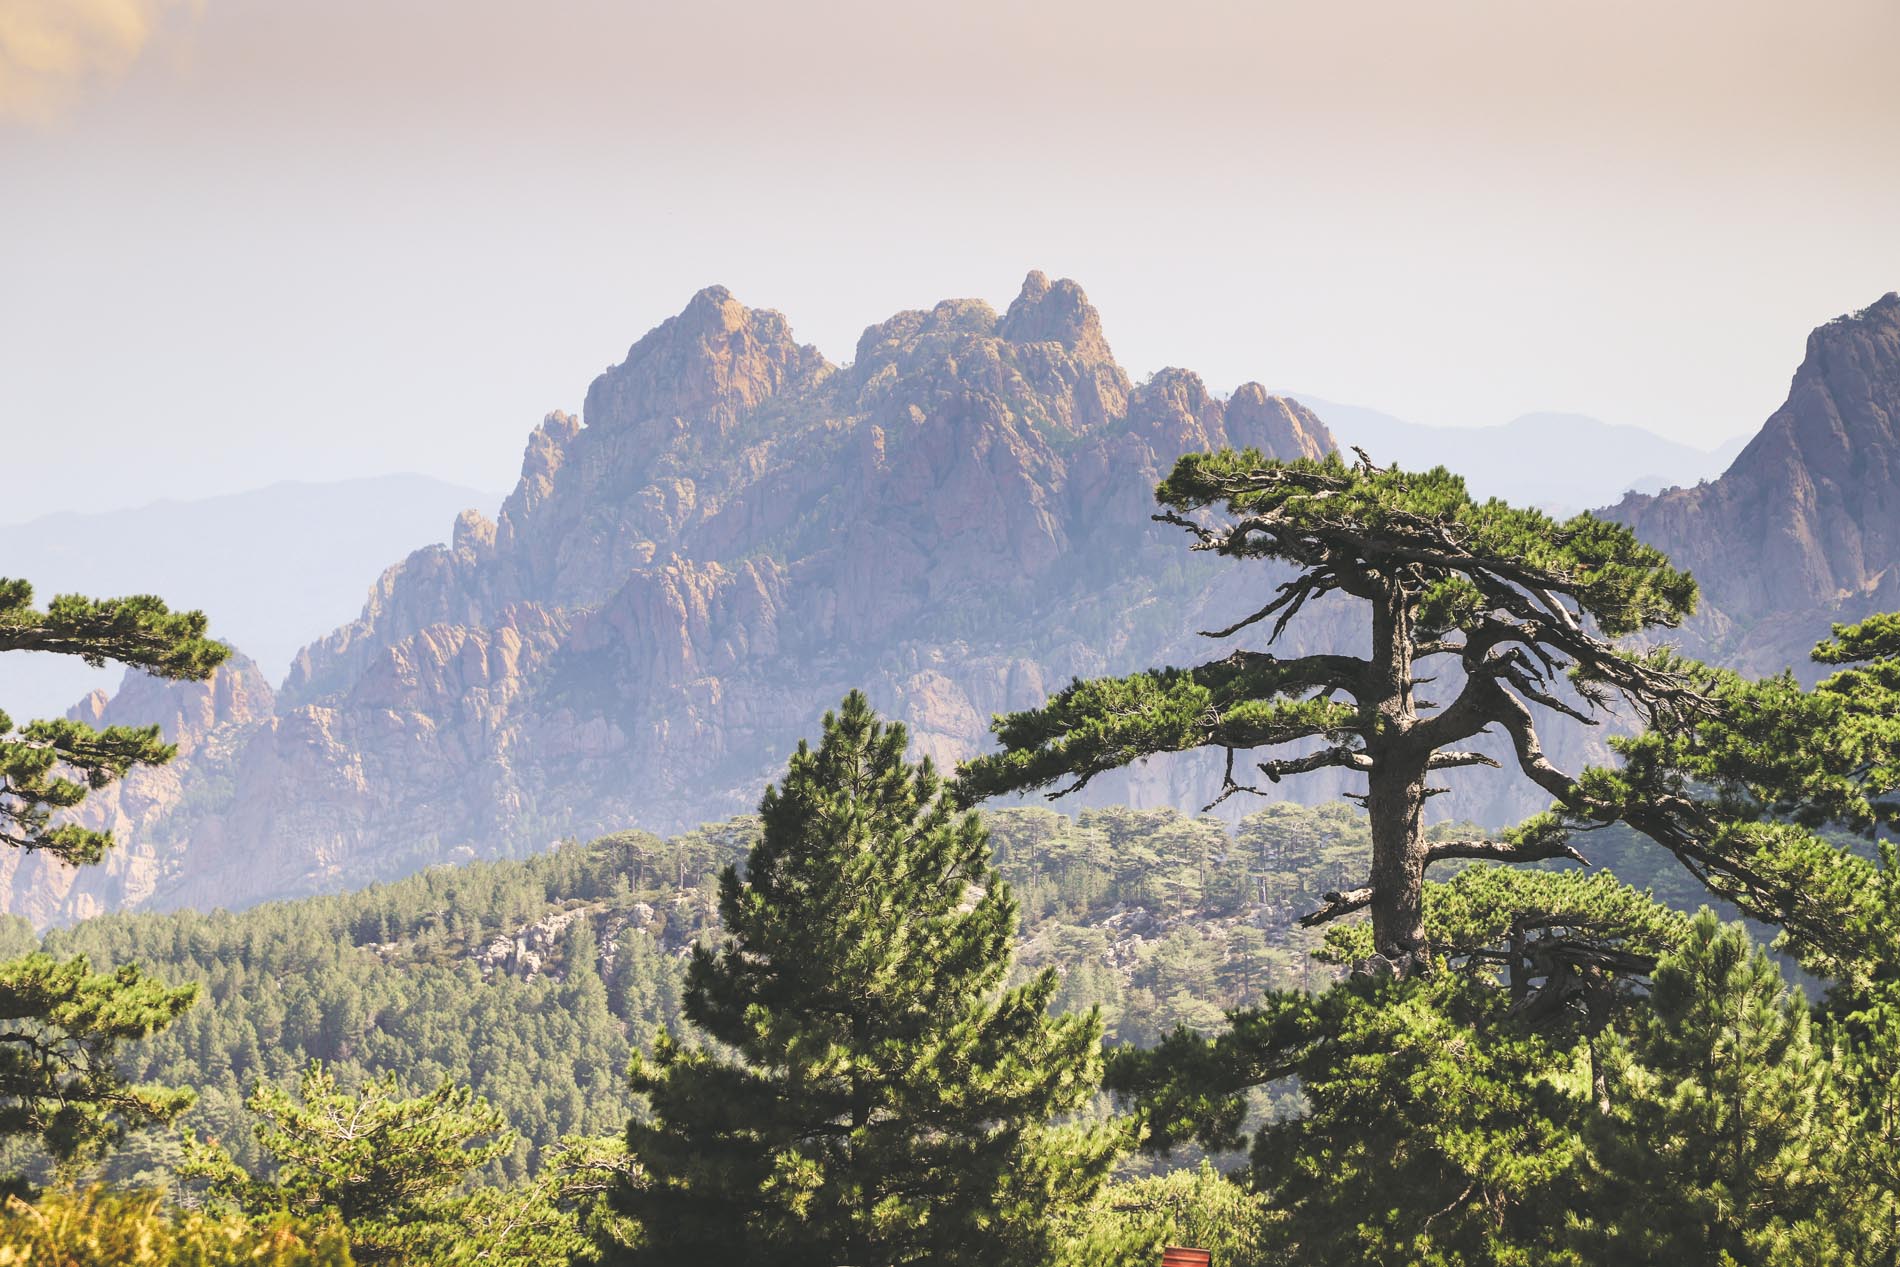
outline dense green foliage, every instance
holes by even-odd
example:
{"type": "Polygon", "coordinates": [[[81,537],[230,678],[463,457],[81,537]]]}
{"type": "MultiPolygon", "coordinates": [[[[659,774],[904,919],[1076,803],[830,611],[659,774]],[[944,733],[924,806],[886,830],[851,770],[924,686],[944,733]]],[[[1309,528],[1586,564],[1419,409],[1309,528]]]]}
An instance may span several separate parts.
{"type": "Polygon", "coordinates": [[[354,1094],[343,1092],[329,1071],[314,1062],[305,1072],[295,1094],[261,1083],[248,1102],[259,1143],[272,1164],[267,1176],[245,1172],[222,1147],[187,1134],[179,1176],[203,1191],[207,1205],[248,1216],[265,1229],[287,1212],[309,1222],[332,1222],[344,1229],[352,1256],[359,1264],[536,1264],[591,1255],[586,1208],[596,1205],[610,1178],[627,1170],[612,1146],[574,1141],[561,1148],[538,1181],[506,1190],[465,1187],[471,1172],[510,1148],[512,1133],[499,1113],[466,1087],[446,1079],[419,1096],[402,1097],[394,1075],[366,1082],[354,1094]]]}
{"type": "Polygon", "coordinates": [[[232,1204],[254,1216],[280,1207],[307,1217],[333,1211],[349,1229],[355,1258],[368,1263],[385,1257],[419,1225],[442,1221],[441,1200],[459,1186],[468,1172],[497,1156],[507,1145],[499,1139],[506,1124],[496,1111],[467,1088],[446,1079],[420,1097],[401,1098],[393,1076],[367,1081],[354,1095],[341,1092],[332,1074],[319,1063],[307,1069],[294,1096],[270,1084],[261,1084],[246,1105],[256,1117],[259,1143],[275,1164],[268,1183],[241,1170],[216,1146],[189,1139],[191,1153],[181,1174],[207,1181],[212,1201],[232,1204]]]}
{"type": "Polygon", "coordinates": [[[1777,968],[1737,925],[1725,928],[1706,914],[1692,923],[1683,947],[1656,970],[1649,1008],[1640,1014],[1626,1043],[1613,1051],[1608,1115],[1588,1123],[1593,1146],[1588,1183],[1593,1186],[1598,1226],[1579,1237],[1595,1261],[1667,1264],[1726,1254],[1738,1263],[1793,1264],[1839,1261],[1853,1242],[1868,1192],[1842,1183],[1852,1140],[1847,1106],[1836,1084],[1835,1057],[1825,1034],[1817,1035],[1802,997],[1787,989],[1777,968]]]}
{"type": "MultiPolygon", "coordinates": [[[[614,1132],[634,1103],[619,1073],[663,1026],[680,1030],[684,961],[676,952],[714,933],[716,871],[743,856],[758,836],[754,819],[665,842],[633,832],[523,860],[442,869],[365,891],[208,916],[189,913],[106,917],[46,937],[50,950],[143,961],[156,977],[201,983],[199,1003],[176,1024],[127,1050],[133,1076],[201,1088],[186,1124],[228,1149],[253,1176],[272,1173],[245,1102],[258,1078],[293,1089],[310,1058],[326,1059],[348,1088],[397,1071],[406,1092],[422,1092],[445,1077],[474,1086],[523,1137],[482,1169],[482,1201],[493,1208],[544,1190],[564,1135],[614,1132]],[[485,972],[478,958],[491,944],[575,910],[586,913],[546,940],[539,964],[506,963],[485,972]]],[[[1370,848],[1363,816],[1350,807],[1271,804],[1231,829],[1169,811],[1087,810],[1076,818],[1037,808],[986,812],[997,867],[1023,907],[1017,980],[1046,966],[1061,972],[1054,1005],[1074,1011],[1100,1005],[1114,1038],[1152,1045],[1181,1023],[1215,1036],[1232,1006],[1263,1016],[1262,997],[1282,994],[1306,1004],[1336,978],[1324,959],[1353,963],[1362,925],[1340,925],[1322,939],[1295,921],[1312,900],[1363,868],[1370,848]]],[[[1602,874],[1472,867],[1429,889],[1433,940],[1469,974],[1486,971],[1478,950],[1509,947],[1508,910],[1526,903],[1526,885],[1540,885],[1556,933],[1652,954],[1683,925],[1602,874]]],[[[1145,1189],[1116,1184],[1097,1203],[1103,1231],[1076,1228],[1077,1245],[1113,1246],[1157,1223],[1136,1216],[1145,1189]]],[[[178,1157],[162,1136],[134,1137],[108,1171],[124,1182],[167,1182],[178,1157]]],[[[1293,1080],[1246,1079],[1253,1092],[1222,1102],[1235,1130],[1267,1109],[1285,1120],[1302,1105],[1293,1080]]],[[[1504,1077],[1489,1066],[1469,1071],[1484,1096],[1504,1077]]],[[[1147,1261],[1134,1250],[1090,1262],[1147,1261]]],[[[1476,1043],[1473,1026],[1453,1018],[1454,1031],[1476,1043]]],[[[1573,1082],[1588,1086],[1587,1052],[1573,1082]]],[[[1185,1127],[1156,1142],[1189,1142],[1185,1127]]],[[[474,1211],[462,1211],[473,1244],[474,1211]]]]}
{"type": "MultiPolygon", "coordinates": [[[[52,953],[143,963],[155,977],[198,986],[199,1002],[176,1023],[126,1054],[134,1079],[194,1087],[199,1100],[186,1121],[201,1135],[217,1138],[248,1171],[266,1166],[245,1102],[259,1080],[290,1090],[313,1059],[323,1061],[346,1089],[394,1072],[412,1092],[448,1079],[469,1085],[503,1112],[519,1137],[482,1171],[492,1181],[523,1179],[564,1136],[617,1134],[631,1102],[623,1076],[630,1054],[665,1025],[676,1025],[683,968],[678,952],[711,926],[716,872],[748,847],[756,825],[742,822],[665,842],[636,832],[527,859],[439,869],[362,892],[267,905],[239,913],[112,916],[48,933],[43,944],[52,953]],[[505,951],[483,960],[498,941],[505,951]],[[584,916],[557,927],[571,911],[584,916]]],[[[115,1178],[161,1177],[168,1161],[155,1142],[115,1158],[115,1178]]],[[[11,932],[24,949],[32,942],[17,921],[11,932]]]]}
{"type": "MultiPolygon", "coordinates": [[[[521,1138],[480,1172],[490,1182],[525,1180],[564,1136],[617,1133],[633,1101],[621,1075],[633,1051],[648,1048],[661,1027],[682,1031],[683,952],[717,930],[717,874],[757,840],[758,820],[748,818],[669,840],[630,832],[524,859],[443,868],[357,892],[265,905],[241,912],[115,915],[48,932],[42,944],[53,955],[142,964],[150,978],[197,987],[197,1002],[172,1026],[119,1052],[134,1082],[194,1087],[198,1101],[184,1121],[254,1172],[268,1165],[245,1104],[258,1079],[291,1090],[311,1060],[323,1060],[346,1089],[395,1071],[410,1092],[449,1078],[468,1085],[501,1111],[521,1138]],[[511,949],[486,967],[481,956],[499,942],[511,949]]],[[[1252,1003],[1265,988],[1318,988],[1336,974],[1309,955],[1321,938],[1294,922],[1313,900],[1363,868],[1369,845],[1363,817],[1347,805],[1308,806],[1271,804],[1234,827],[1169,811],[1004,809],[985,813],[996,865],[1021,907],[1016,981],[1047,967],[1059,973],[1054,1006],[1076,1013],[1100,1006],[1110,1042],[1152,1043],[1181,1024],[1219,1029],[1226,1008],[1252,1003]]],[[[161,1181],[172,1158],[160,1138],[134,1139],[110,1162],[116,1180],[161,1181]]],[[[38,946],[22,922],[0,923],[0,954],[25,954],[38,946]]]]}
{"type": "Polygon", "coordinates": [[[1846,1056],[1739,924],[1667,918],[1670,948],[1653,966],[1651,994],[1596,1030],[1551,1027],[1512,1004],[1509,994],[1468,973],[1435,973],[1411,980],[1359,977],[1316,995],[1283,991],[1234,1016],[1232,1028],[1211,1041],[1181,1034],[1150,1052],[1122,1052],[1110,1077],[1144,1110],[1157,1148],[1194,1136],[1221,1146],[1236,1143],[1246,1104],[1222,1090],[1297,1077],[1302,1108],[1255,1131],[1249,1184],[1275,1218],[1251,1262],[1344,1264],[1814,1263],[1890,1261],[1891,1183],[1854,1183],[1872,1139],[1842,1079],[1846,1056]]]}
{"type": "Polygon", "coordinates": [[[955,813],[929,763],[909,764],[905,728],[882,723],[856,691],[825,722],[819,746],[799,745],[784,779],[761,803],[762,834],[744,864],[721,875],[722,943],[694,950],[683,1004],[698,1046],[663,1035],[631,1079],[648,1106],[628,1127],[628,1150],[644,1173],[615,1192],[615,1206],[642,1230],[625,1261],[662,1264],[683,1259],[828,1267],[837,1264],[1046,1264],[1065,1215],[1092,1199],[1123,1144],[1114,1127],[1057,1121],[1089,1103],[1100,1081],[1100,1020],[1094,1012],[1051,1015],[1057,975],[1046,970],[1007,988],[1017,911],[1009,886],[989,868],[987,835],[977,815],[955,813]]]}
{"type": "Polygon", "coordinates": [[[36,1137],[54,1161],[69,1163],[84,1158],[121,1137],[127,1126],[168,1122],[192,1102],[190,1092],[154,1085],[139,1085],[122,1077],[120,1048],[166,1027],[188,1008],[198,994],[194,986],[167,987],[130,963],[109,974],[95,974],[83,954],[61,962],[41,952],[0,964],[0,1096],[0,1135],[36,1137]]]}
{"type": "MultiPolygon", "coordinates": [[[[1822,1007],[1812,1010],[1740,925],[1682,916],[1605,876],[1471,867],[1424,894],[1435,971],[1406,980],[1363,971],[1322,992],[1273,991],[1213,1037],[1179,1032],[1149,1051],[1119,1052],[1109,1078],[1149,1120],[1149,1147],[1167,1149],[1190,1137],[1219,1148],[1244,1142],[1248,1090],[1297,1079],[1303,1107],[1254,1130],[1250,1182],[1278,1219],[1257,1261],[1339,1263],[1892,1263],[1897,1255],[1894,1062],[1900,1043],[1893,1000],[1900,888],[1890,847],[1872,861],[1812,828],[1873,831],[1892,810],[1895,695],[1880,684],[1895,667],[1886,640],[1849,628],[1822,654],[1874,654],[1855,687],[1839,674],[1806,695],[1787,682],[1721,684],[1732,707],[1659,744],[1649,735],[1625,745],[1649,767],[1596,775],[1690,800],[1714,831],[1762,827],[1765,874],[1784,864],[1859,883],[1837,895],[1850,922],[1832,932],[1790,915],[1783,932],[1789,950],[1835,979],[1822,1007]]],[[[1360,963],[1370,930],[1349,925],[1330,932],[1323,958],[1360,963]]]]}
{"type": "MultiPolygon", "coordinates": [[[[118,1048],[169,1025],[196,997],[193,987],[168,988],[131,965],[99,975],[83,955],[62,961],[37,952],[0,965],[0,1140],[34,1136],[54,1161],[70,1164],[117,1137],[127,1125],[167,1121],[190,1103],[190,1093],[130,1083],[120,1074],[118,1048]]],[[[96,862],[111,845],[110,834],[53,818],[138,765],[162,764],[174,754],[155,726],[94,728],[70,719],[34,721],[16,729],[11,718],[0,712],[0,846],[44,852],[74,865],[96,862]]],[[[33,588],[24,581],[0,578],[0,651],[34,651],[74,655],[96,667],[111,659],[174,679],[201,680],[228,656],[229,648],[204,638],[206,619],[200,612],[173,613],[153,595],[96,601],[75,595],[59,595],[42,611],[33,606],[33,588]]]]}
{"type": "Polygon", "coordinates": [[[1220,1265],[1251,1262],[1274,1233],[1274,1219],[1262,1196],[1226,1178],[1206,1162],[1200,1166],[1108,1185],[1089,1206],[1068,1219],[1050,1267],[1154,1267],[1168,1245],[1206,1248],[1220,1265]]]}

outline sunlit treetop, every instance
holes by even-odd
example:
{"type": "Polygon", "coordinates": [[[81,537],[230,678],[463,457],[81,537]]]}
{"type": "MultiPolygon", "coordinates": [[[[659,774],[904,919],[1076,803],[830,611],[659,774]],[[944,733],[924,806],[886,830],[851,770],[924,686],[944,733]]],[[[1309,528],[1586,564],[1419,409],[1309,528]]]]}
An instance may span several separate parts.
{"type": "Polygon", "coordinates": [[[1471,497],[1462,478],[1440,467],[1422,473],[1344,463],[1336,452],[1321,459],[1272,461],[1251,449],[1188,454],[1156,489],[1157,500],[1173,512],[1157,517],[1190,529],[1202,546],[1227,555],[1283,559],[1314,571],[1284,597],[1283,612],[1333,588],[1370,597],[1363,574],[1408,571],[1423,585],[1420,624],[1427,629],[1460,627],[1481,616],[1487,604],[1522,620],[1550,621],[1566,632],[1576,623],[1575,613],[1556,600],[1560,595],[1588,614],[1605,635],[1616,636],[1652,626],[1675,627],[1695,609],[1696,584],[1622,525],[1583,514],[1561,522],[1540,511],[1471,497]],[[1233,522],[1214,529],[1183,516],[1218,505],[1225,508],[1233,522]]]}

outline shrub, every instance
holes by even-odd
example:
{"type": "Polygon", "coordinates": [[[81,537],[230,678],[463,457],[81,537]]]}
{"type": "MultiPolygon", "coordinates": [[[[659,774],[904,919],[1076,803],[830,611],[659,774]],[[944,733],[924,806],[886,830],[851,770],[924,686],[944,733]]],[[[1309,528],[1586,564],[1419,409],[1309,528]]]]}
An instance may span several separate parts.
{"type": "Polygon", "coordinates": [[[10,1197],[0,1209],[0,1267],[240,1267],[352,1267],[342,1230],[334,1226],[301,1224],[284,1215],[259,1225],[237,1216],[223,1217],[169,1208],[158,1194],[116,1194],[95,1188],[79,1192],[50,1192],[34,1203],[10,1197]]]}

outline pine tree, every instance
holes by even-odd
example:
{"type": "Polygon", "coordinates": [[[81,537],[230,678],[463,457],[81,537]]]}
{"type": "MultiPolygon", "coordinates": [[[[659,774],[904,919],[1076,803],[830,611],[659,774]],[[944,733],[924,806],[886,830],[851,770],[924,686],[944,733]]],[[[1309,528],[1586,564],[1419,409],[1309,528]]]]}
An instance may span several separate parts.
{"type": "MultiPolygon", "coordinates": [[[[1426,889],[1426,929],[1442,970],[1399,981],[1362,974],[1317,994],[1271,990],[1256,1006],[1230,1012],[1228,1028],[1212,1038],[1180,1030],[1150,1050],[1120,1049],[1110,1062],[1108,1085],[1139,1105],[1149,1131],[1143,1147],[1165,1152],[1192,1138],[1210,1150],[1243,1147],[1250,1092],[1297,1079],[1303,1111],[1271,1121],[1252,1136],[1253,1183],[1280,1217],[1273,1235],[1289,1261],[1348,1264],[1582,1264],[1564,1228],[1577,1194],[1578,1134],[1603,1101],[1596,1046],[1644,1007],[1641,986],[1687,935],[1688,920],[1609,876],[1476,865],[1426,889]]],[[[1359,961],[1367,951],[1374,931],[1364,922],[1334,926],[1319,957],[1334,964],[1359,961]]]]}
{"type": "Polygon", "coordinates": [[[1210,748],[1226,754],[1222,798],[1267,789],[1234,777],[1238,753],[1294,745],[1297,753],[1254,763],[1267,783],[1326,768],[1362,773],[1373,845],[1369,877],[1305,918],[1309,927],[1367,909],[1374,929],[1371,970],[1407,975],[1430,962],[1422,905],[1426,871],[1438,861],[1475,858],[1516,863],[1579,855],[1554,818],[1499,839],[1429,841],[1421,823],[1435,772],[1499,761],[1464,745],[1488,731],[1507,736],[1520,770],[1561,804],[1596,822],[1621,817],[1677,852],[1691,852],[1698,844],[1662,806],[1598,804],[1589,786],[1550,763],[1537,735],[1537,709],[1594,724],[1618,695],[1649,725],[1676,726],[1706,708],[1700,675],[1667,653],[1635,654],[1614,646],[1614,637],[1677,624],[1694,608],[1695,583],[1619,525],[1584,515],[1559,524],[1542,513],[1470,498],[1461,479],[1440,468],[1420,474],[1324,460],[1270,461],[1250,450],[1187,454],[1155,492],[1166,510],[1155,518],[1185,529],[1198,549],[1237,559],[1290,562],[1298,572],[1250,615],[1207,636],[1223,639],[1273,617],[1269,643],[1311,601],[1339,593],[1364,604],[1371,655],[1315,654],[1286,660],[1244,647],[1205,665],[1074,683],[1041,707],[994,721],[1004,751],[965,764],[958,785],[965,801],[1066,782],[1055,796],[1151,754],[1210,748]],[[1437,705],[1420,698],[1416,688],[1435,677],[1456,685],[1437,705]]]}
{"type": "Polygon", "coordinates": [[[1577,1128],[1588,1101],[1548,1074],[1567,1065],[1564,1051],[1538,1033],[1509,1025],[1499,993],[1449,975],[1402,981],[1369,981],[1338,987],[1319,999],[1311,1019],[1316,1040],[1305,1048],[1296,1070],[1306,1111],[1265,1126],[1253,1140],[1253,1180],[1287,1219],[1278,1234],[1292,1262],[1361,1267],[1479,1267],[1582,1266],[1563,1241],[1563,1212],[1572,1197],[1577,1128]]]}
{"type": "MultiPolygon", "coordinates": [[[[170,1025],[196,998],[195,987],[167,988],[130,965],[98,975],[84,956],[62,962],[41,953],[0,964],[0,1135],[34,1134],[56,1162],[75,1161],[118,1137],[128,1125],[168,1121],[191,1102],[187,1092],[131,1085],[116,1068],[117,1047],[170,1025]]],[[[34,721],[19,727],[0,711],[0,844],[49,854],[71,864],[95,863],[112,843],[107,833],[52,819],[137,765],[161,764],[174,754],[155,726],[94,728],[70,719],[34,721]]],[[[0,651],[26,650],[75,655],[95,667],[110,659],[169,678],[203,679],[229,655],[229,648],[204,638],[206,619],[201,612],[172,612],[155,596],[94,600],[74,595],[56,596],[44,611],[34,608],[32,587],[24,581],[0,578],[0,651]]]]}
{"type": "Polygon", "coordinates": [[[1048,971],[1006,990],[1017,909],[1008,888],[989,867],[986,831],[975,815],[957,815],[930,765],[905,762],[906,730],[879,722],[860,692],[825,718],[820,746],[799,745],[783,783],[762,801],[763,831],[742,875],[728,867],[720,884],[724,945],[694,953],[685,1014],[718,1047],[689,1048],[663,1036],[633,1078],[652,1110],[629,1125],[628,1149],[645,1170],[645,1184],[622,1186],[616,1202],[644,1233],[630,1262],[769,1262],[786,1266],[1045,1263],[1053,1218],[1091,1198],[1121,1145],[1118,1131],[1054,1125],[1087,1104],[1098,1083],[1100,1020],[1094,1015],[1049,1016],[1057,978],[1048,971]]]}
{"type": "MultiPolygon", "coordinates": [[[[1673,822],[1680,856],[1709,891],[1785,931],[1787,946],[1810,972],[1856,986],[1883,972],[1900,976],[1900,924],[1894,920],[1871,842],[1900,828],[1900,615],[1887,614],[1842,627],[1813,650],[1816,662],[1846,666],[1805,691],[1790,672],[1759,681],[1726,671],[1702,670],[1710,706],[1689,724],[1611,740],[1622,760],[1617,770],[1587,770],[1584,813],[1631,819],[1660,815],[1673,822]],[[1868,846],[1844,849],[1842,836],[1859,836],[1868,846]]],[[[1584,816],[1564,806],[1551,817],[1559,828],[1584,816]]]]}
{"type": "MultiPolygon", "coordinates": [[[[1843,1014],[1843,1082],[1853,1120],[1853,1142],[1842,1181],[1864,1196],[1857,1235],[1862,1261],[1893,1267],[1900,1262],[1900,982],[1884,978],[1851,993],[1837,991],[1829,1003],[1843,1014]]],[[[1896,895],[1889,847],[1886,897],[1890,902],[1896,895]]]]}
{"type": "Polygon", "coordinates": [[[1611,1092],[1613,1111],[1597,1121],[1592,1152],[1594,1222],[1578,1237],[1589,1261],[1641,1264],[1739,1263],[1788,1265],[1837,1261],[1852,1223],[1842,1179],[1847,1158],[1849,1115],[1836,1081],[1835,1051],[1813,1027],[1805,1004],[1739,922],[1724,926],[1706,909],[1693,921],[1683,947],[1663,960],[1653,976],[1652,1007],[1617,1061],[1611,1092]]]}
{"type": "Polygon", "coordinates": [[[355,1262],[435,1262],[441,1248],[457,1239],[458,1208],[452,1197],[469,1173],[511,1148],[514,1140],[502,1116],[473,1091],[446,1078],[426,1094],[408,1099],[399,1095],[394,1075],[366,1081],[355,1095],[341,1090],[333,1073],[315,1061],[304,1072],[296,1095],[262,1082],[247,1101],[261,1146],[277,1165],[273,1180],[260,1180],[244,1172],[219,1145],[188,1137],[182,1177],[204,1182],[211,1202],[264,1218],[283,1209],[308,1218],[334,1215],[347,1226],[355,1262]]]}
{"type": "Polygon", "coordinates": [[[1266,1261],[1256,1256],[1259,1245],[1272,1234],[1272,1213],[1261,1196],[1223,1175],[1204,1158],[1198,1166],[1108,1185],[1063,1241],[1050,1267],[1149,1267],[1160,1262],[1167,1246],[1194,1246],[1207,1249],[1222,1267],[1242,1267],[1266,1261]]]}
{"type": "Polygon", "coordinates": [[[187,1009],[198,995],[196,986],[168,987],[130,964],[106,974],[94,973],[84,955],[61,961],[41,953],[0,964],[0,1135],[36,1136],[54,1162],[83,1160],[119,1138],[128,1126],[169,1121],[192,1103],[191,1092],[132,1084],[119,1069],[120,1047],[163,1029],[187,1009]]]}

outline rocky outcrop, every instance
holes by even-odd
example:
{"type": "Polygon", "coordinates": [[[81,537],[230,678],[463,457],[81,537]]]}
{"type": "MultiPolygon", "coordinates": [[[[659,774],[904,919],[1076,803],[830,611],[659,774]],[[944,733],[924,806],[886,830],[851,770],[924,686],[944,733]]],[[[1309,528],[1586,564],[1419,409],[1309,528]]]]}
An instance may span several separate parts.
{"type": "Polygon", "coordinates": [[[601,914],[601,906],[571,908],[551,913],[538,920],[521,926],[510,935],[497,935],[470,956],[485,978],[499,972],[528,979],[541,973],[549,957],[558,947],[572,925],[579,921],[591,921],[601,914]]]}
{"type": "Polygon", "coordinates": [[[1629,497],[1603,514],[1622,521],[1694,573],[1702,589],[1703,609],[1684,635],[1689,650],[1744,670],[1765,674],[1791,666],[1812,678],[1807,651],[1828,633],[1829,624],[1900,606],[1900,294],[1890,293],[1868,308],[1830,322],[1813,331],[1786,401],[1720,478],[1700,485],[1629,497]]]}
{"type": "Polygon", "coordinates": [[[1078,284],[1066,278],[1052,284],[1042,272],[1033,270],[995,331],[1001,338],[1017,344],[1058,343],[1079,362],[1087,364],[1112,364],[1113,357],[1103,333],[1099,317],[1078,284]]]}

